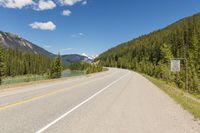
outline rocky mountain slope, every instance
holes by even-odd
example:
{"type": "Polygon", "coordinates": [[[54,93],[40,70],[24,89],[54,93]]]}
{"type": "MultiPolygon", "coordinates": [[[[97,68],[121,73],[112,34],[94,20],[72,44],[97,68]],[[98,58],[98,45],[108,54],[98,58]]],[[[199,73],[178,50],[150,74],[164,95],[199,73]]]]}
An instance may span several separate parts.
{"type": "Polygon", "coordinates": [[[17,35],[12,33],[4,32],[0,31],[0,45],[1,43],[4,47],[14,49],[18,49],[22,51],[31,52],[37,54],[43,55],[49,57],[54,57],[55,55],[36,45],[29,41],[28,41],[17,35]]]}
{"type": "Polygon", "coordinates": [[[63,55],[62,58],[62,63],[65,64],[75,63],[79,62],[83,62],[92,63],[93,61],[93,60],[85,56],[76,54],[71,54],[69,55],[63,55]]]}

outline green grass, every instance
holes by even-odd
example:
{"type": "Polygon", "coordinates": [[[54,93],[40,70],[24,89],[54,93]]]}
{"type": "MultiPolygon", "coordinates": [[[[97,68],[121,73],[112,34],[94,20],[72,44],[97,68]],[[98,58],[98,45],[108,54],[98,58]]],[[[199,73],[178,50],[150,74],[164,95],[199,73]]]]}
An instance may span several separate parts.
{"type": "MultiPolygon", "coordinates": [[[[3,89],[15,86],[20,85],[26,84],[30,82],[31,83],[33,81],[37,81],[39,82],[43,80],[48,80],[48,75],[21,75],[23,76],[7,77],[3,78],[2,83],[0,86],[0,89],[5,88],[3,89]]],[[[66,71],[65,69],[62,73],[61,78],[70,77],[85,75],[84,71],[72,71],[68,69],[66,71]]],[[[104,67],[103,71],[107,71],[109,69],[105,68],[104,67]]]]}
{"type": "Polygon", "coordinates": [[[143,75],[162,90],[165,92],[171,97],[186,110],[192,114],[193,114],[196,119],[200,119],[200,100],[195,97],[199,97],[199,95],[194,96],[185,92],[182,90],[178,88],[174,85],[166,82],[162,80],[157,79],[146,75],[143,75]]]}
{"type": "Polygon", "coordinates": [[[2,85],[13,84],[21,83],[26,82],[35,81],[48,79],[47,75],[24,75],[22,76],[8,77],[4,78],[2,81],[2,85]]]}
{"type": "MultiPolygon", "coordinates": [[[[47,80],[48,78],[48,76],[46,75],[24,75],[20,76],[10,77],[3,78],[2,83],[2,85],[9,85],[23,83],[34,81],[47,80]]],[[[62,72],[62,78],[67,77],[79,76],[84,74],[84,72],[80,71],[74,71],[66,70],[62,72]]]]}

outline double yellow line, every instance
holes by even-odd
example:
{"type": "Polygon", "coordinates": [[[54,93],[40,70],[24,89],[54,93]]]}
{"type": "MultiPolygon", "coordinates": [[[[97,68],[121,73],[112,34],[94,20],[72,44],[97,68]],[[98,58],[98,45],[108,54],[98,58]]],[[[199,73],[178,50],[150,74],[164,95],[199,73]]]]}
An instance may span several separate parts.
{"type": "Polygon", "coordinates": [[[66,89],[66,88],[61,89],[51,92],[41,95],[32,97],[33,98],[25,99],[26,100],[16,102],[2,106],[0,106],[0,111],[3,110],[5,110],[9,108],[15,107],[21,105],[37,100],[50,96],[63,92],[66,92],[74,88],[79,87],[83,85],[89,84],[89,83],[97,81],[103,79],[105,76],[98,78],[97,79],[82,83],[72,86],[66,89]]]}

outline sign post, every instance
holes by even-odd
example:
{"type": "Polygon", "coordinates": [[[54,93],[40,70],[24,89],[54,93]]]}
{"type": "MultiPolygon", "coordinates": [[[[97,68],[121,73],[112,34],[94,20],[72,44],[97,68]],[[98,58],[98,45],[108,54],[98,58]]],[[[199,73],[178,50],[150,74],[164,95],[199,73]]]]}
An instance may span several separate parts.
{"type": "Polygon", "coordinates": [[[171,60],[171,71],[174,72],[180,72],[181,70],[181,60],[185,61],[185,90],[188,91],[189,91],[188,88],[188,69],[187,71],[188,67],[188,63],[186,58],[175,58],[171,60]]]}
{"type": "Polygon", "coordinates": [[[176,59],[172,59],[174,60],[171,60],[171,71],[174,72],[180,72],[181,69],[180,66],[181,68],[180,64],[180,60],[176,59]]]}

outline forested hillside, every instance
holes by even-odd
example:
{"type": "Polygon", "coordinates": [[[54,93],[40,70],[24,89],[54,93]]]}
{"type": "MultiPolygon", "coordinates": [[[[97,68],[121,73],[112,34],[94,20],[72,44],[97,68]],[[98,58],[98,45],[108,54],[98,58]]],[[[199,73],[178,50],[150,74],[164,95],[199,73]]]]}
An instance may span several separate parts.
{"type": "Polygon", "coordinates": [[[50,70],[53,59],[47,57],[42,55],[30,53],[31,52],[21,52],[23,51],[9,49],[3,48],[1,44],[0,45],[0,78],[3,76],[13,76],[31,74],[36,74],[40,75],[46,73],[50,70]]]}
{"type": "Polygon", "coordinates": [[[179,73],[174,73],[170,72],[170,60],[173,58],[186,58],[188,62],[188,77],[189,81],[188,85],[189,87],[189,91],[195,93],[200,93],[199,81],[200,79],[200,14],[196,14],[196,15],[183,19],[165,28],[140,37],[120,45],[105,52],[99,56],[96,60],[100,60],[102,65],[112,67],[120,67],[129,69],[137,71],[143,73],[165,80],[169,82],[173,82],[181,88],[185,88],[185,80],[186,82],[185,73],[185,61],[182,61],[181,67],[182,71],[179,73]]]}

